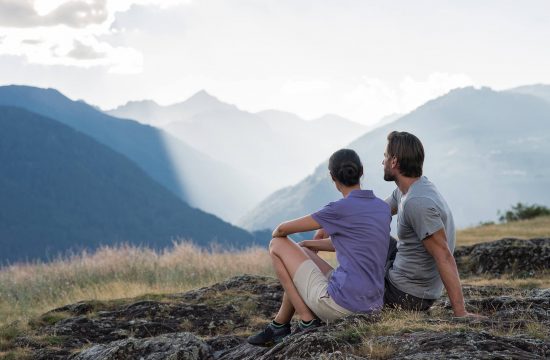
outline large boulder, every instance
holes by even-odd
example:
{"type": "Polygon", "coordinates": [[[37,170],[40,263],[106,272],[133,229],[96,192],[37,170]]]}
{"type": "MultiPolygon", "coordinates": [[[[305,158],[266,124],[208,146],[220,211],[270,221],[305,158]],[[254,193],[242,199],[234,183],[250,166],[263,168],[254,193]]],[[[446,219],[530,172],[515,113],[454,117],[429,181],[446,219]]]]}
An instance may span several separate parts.
{"type": "Polygon", "coordinates": [[[506,238],[500,240],[468,246],[456,247],[454,254],[460,272],[465,275],[474,274],[486,274],[494,276],[499,276],[505,274],[510,274],[520,276],[531,276],[542,271],[550,269],[550,238],[541,238],[526,240],[511,238],[506,238]]]}
{"type": "Polygon", "coordinates": [[[72,360],[131,360],[137,359],[144,360],[214,360],[209,346],[203,341],[192,334],[188,333],[173,333],[152,337],[145,339],[129,338],[105,344],[95,345],[69,358],[72,360]]]}

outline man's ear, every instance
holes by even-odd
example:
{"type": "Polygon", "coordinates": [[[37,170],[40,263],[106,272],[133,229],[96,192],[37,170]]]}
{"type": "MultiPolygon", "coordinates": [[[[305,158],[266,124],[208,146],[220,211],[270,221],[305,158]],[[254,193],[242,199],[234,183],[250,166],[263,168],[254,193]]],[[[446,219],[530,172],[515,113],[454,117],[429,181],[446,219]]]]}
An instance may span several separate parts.
{"type": "Polygon", "coordinates": [[[390,164],[392,168],[398,168],[398,162],[396,157],[394,155],[391,159],[391,160],[390,164]]]}

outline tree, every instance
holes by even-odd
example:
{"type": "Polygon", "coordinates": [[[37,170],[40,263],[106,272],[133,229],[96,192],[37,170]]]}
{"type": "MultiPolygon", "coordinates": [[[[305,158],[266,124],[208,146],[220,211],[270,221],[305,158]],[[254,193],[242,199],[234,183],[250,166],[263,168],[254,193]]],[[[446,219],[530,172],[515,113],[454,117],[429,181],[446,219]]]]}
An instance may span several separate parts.
{"type": "Polygon", "coordinates": [[[500,222],[510,222],[522,220],[531,219],[536,217],[550,215],[550,209],[546,206],[534,204],[533,205],[529,205],[518,202],[517,204],[512,206],[512,208],[504,213],[498,212],[500,222]]]}

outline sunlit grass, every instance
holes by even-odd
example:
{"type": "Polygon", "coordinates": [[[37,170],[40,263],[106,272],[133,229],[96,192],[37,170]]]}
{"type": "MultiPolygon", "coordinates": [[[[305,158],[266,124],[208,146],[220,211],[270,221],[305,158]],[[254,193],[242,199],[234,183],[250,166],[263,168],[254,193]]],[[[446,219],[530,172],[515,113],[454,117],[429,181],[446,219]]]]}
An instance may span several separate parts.
{"type": "Polygon", "coordinates": [[[508,237],[527,239],[545,237],[550,237],[550,216],[543,216],[532,219],[518,221],[502,224],[482,225],[457,231],[457,246],[466,245],[471,245],[500,239],[508,237]]]}
{"type": "Polygon", "coordinates": [[[177,243],[172,249],[160,252],[131,246],[109,247],[102,248],[94,253],[85,253],[45,264],[41,263],[13,265],[0,270],[0,326],[18,320],[24,321],[57,307],[82,300],[105,300],[134,297],[146,294],[157,294],[181,292],[222,281],[231,276],[247,273],[266,275],[274,275],[267,249],[253,248],[237,252],[204,250],[188,243],[177,243]]]}
{"type": "MultiPolygon", "coordinates": [[[[189,243],[176,243],[173,248],[163,251],[154,251],[149,249],[131,246],[105,247],[93,253],[85,253],[47,263],[17,264],[0,269],[0,327],[18,320],[24,323],[30,318],[34,318],[56,307],[83,300],[107,300],[137,297],[149,294],[164,294],[181,292],[225,280],[229,277],[246,273],[265,275],[274,275],[267,250],[262,248],[253,248],[236,252],[201,249],[189,243]]],[[[530,238],[550,236],[550,216],[506,224],[488,225],[457,231],[458,245],[471,244],[508,237],[530,238]]],[[[491,285],[526,289],[533,288],[550,288],[550,274],[544,273],[531,278],[521,279],[505,276],[499,278],[473,277],[463,279],[464,284],[483,286],[491,285]]],[[[334,253],[321,252],[320,255],[335,267],[336,263],[334,253]]]]}
{"type": "Polygon", "coordinates": [[[496,286],[510,288],[526,289],[545,288],[550,288],[550,271],[545,271],[533,277],[525,278],[521,277],[519,278],[512,275],[505,274],[497,278],[489,276],[477,276],[465,278],[463,281],[463,285],[483,286],[496,286]]]}

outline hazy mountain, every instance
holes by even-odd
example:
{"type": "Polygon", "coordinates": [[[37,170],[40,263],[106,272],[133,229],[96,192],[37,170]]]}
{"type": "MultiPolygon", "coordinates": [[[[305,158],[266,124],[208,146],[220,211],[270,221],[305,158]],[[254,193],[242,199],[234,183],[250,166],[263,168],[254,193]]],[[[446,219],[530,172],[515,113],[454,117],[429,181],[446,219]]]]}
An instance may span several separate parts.
{"type": "Polygon", "coordinates": [[[229,224],[214,216],[189,206],[151,178],[129,159],[83,134],[59,122],[19,108],[0,106],[0,222],[0,262],[48,257],[70,249],[94,248],[101,244],[111,244],[121,242],[144,244],[157,248],[169,246],[175,239],[184,238],[204,246],[213,242],[234,244],[238,246],[250,245],[254,240],[250,233],[229,224]]]}
{"type": "MultiPolygon", "coordinates": [[[[452,91],[446,95],[431,101],[393,122],[369,132],[347,146],[356,150],[363,160],[365,167],[364,187],[373,189],[378,196],[385,198],[395,188],[394,184],[383,181],[382,159],[388,133],[393,130],[409,131],[417,135],[425,146],[426,156],[424,174],[436,184],[448,201],[453,211],[457,225],[461,227],[496,218],[496,210],[509,208],[511,204],[518,202],[550,204],[550,194],[547,189],[550,172],[550,104],[534,96],[505,92],[497,92],[487,89],[464,88],[452,91]]],[[[323,162],[311,175],[296,185],[278,191],[267,198],[239,223],[249,229],[271,228],[281,221],[298,217],[312,212],[339,197],[328,175],[327,163],[323,162]]]]}
{"type": "Polygon", "coordinates": [[[262,182],[248,175],[244,176],[242,172],[203,154],[162,130],[130,120],[119,119],[103,113],[80,101],[72,101],[54,89],[43,89],[25,86],[0,86],[0,105],[10,105],[20,107],[54,119],[90,136],[105,145],[128,157],[154,179],[191,205],[220,216],[226,220],[233,221],[254,205],[259,197],[267,195],[267,188],[262,187],[262,182]]]}
{"type": "Polygon", "coordinates": [[[291,113],[272,110],[253,113],[240,110],[236,106],[222,102],[205,92],[201,91],[182,103],[163,107],[151,106],[151,102],[129,103],[108,113],[117,116],[121,115],[161,127],[191,146],[212,157],[244,172],[252,179],[266,185],[270,191],[295,183],[314,170],[316,165],[332,152],[365,132],[366,127],[335,115],[328,115],[312,121],[306,121],[291,113]]]}
{"type": "Polygon", "coordinates": [[[550,102],[550,85],[538,84],[533,85],[529,85],[513,88],[506,91],[510,92],[531,95],[538,97],[546,101],[550,102]]]}
{"type": "Polygon", "coordinates": [[[222,111],[236,109],[233,105],[223,103],[216,98],[202,90],[183,102],[165,106],[162,106],[151,100],[131,101],[112,110],[106,111],[110,115],[123,118],[130,118],[138,121],[142,123],[161,127],[172,122],[186,121],[200,113],[214,111],[222,111]]]}
{"type": "Polygon", "coordinates": [[[368,128],[371,130],[375,128],[381,127],[385,125],[389,124],[393,122],[404,115],[405,114],[394,113],[383,117],[377,122],[368,128]]]}

